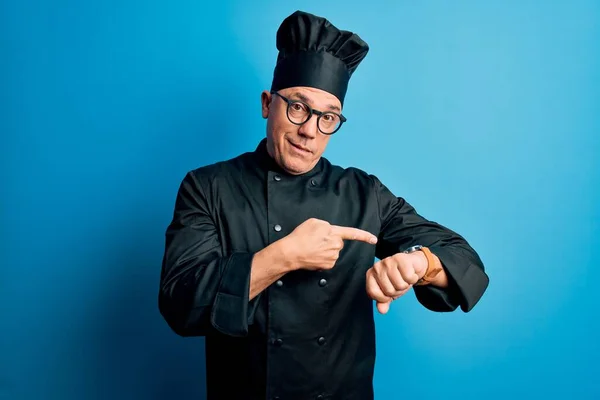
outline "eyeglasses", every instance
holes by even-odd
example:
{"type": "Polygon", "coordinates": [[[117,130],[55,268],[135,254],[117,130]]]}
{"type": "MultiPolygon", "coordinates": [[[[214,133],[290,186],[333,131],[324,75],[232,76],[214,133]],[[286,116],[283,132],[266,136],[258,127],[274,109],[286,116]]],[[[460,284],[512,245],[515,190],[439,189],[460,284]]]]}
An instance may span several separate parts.
{"type": "Polygon", "coordinates": [[[292,100],[285,97],[277,92],[274,91],[270,93],[277,95],[287,103],[287,116],[290,122],[296,125],[302,125],[308,121],[313,115],[317,115],[317,126],[320,132],[327,135],[331,135],[338,131],[343,123],[348,120],[342,115],[331,111],[324,112],[313,109],[304,102],[297,100],[292,100]]]}

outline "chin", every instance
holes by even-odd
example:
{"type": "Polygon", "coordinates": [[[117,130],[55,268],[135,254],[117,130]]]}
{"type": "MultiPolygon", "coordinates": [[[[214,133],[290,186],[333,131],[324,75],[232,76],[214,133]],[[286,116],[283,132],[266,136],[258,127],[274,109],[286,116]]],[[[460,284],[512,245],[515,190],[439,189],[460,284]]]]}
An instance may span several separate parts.
{"type": "Polygon", "coordinates": [[[292,174],[302,174],[309,171],[312,167],[312,163],[308,160],[303,160],[293,156],[288,155],[284,155],[281,160],[281,164],[284,169],[288,172],[292,174]]]}
{"type": "Polygon", "coordinates": [[[307,163],[303,163],[293,160],[286,159],[283,164],[285,169],[288,172],[292,174],[301,174],[307,172],[310,168],[308,164],[307,163]]]}
{"type": "Polygon", "coordinates": [[[302,153],[297,151],[287,138],[285,138],[276,145],[277,150],[276,153],[278,153],[276,159],[278,159],[278,164],[290,174],[299,175],[310,171],[315,165],[314,154],[310,153],[302,153]]]}

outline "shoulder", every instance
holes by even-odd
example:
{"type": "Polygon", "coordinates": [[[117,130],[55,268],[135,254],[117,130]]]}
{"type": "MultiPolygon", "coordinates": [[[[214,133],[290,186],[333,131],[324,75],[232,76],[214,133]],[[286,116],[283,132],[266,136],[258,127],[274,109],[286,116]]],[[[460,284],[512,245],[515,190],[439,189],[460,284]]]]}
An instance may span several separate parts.
{"type": "Polygon", "coordinates": [[[208,164],[199,166],[195,168],[187,170],[183,175],[180,181],[179,190],[180,193],[193,193],[203,197],[210,192],[212,186],[216,183],[230,181],[230,177],[245,169],[244,165],[247,165],[250,153],[246,152],[229,159],[223,160],[208,164]]]}

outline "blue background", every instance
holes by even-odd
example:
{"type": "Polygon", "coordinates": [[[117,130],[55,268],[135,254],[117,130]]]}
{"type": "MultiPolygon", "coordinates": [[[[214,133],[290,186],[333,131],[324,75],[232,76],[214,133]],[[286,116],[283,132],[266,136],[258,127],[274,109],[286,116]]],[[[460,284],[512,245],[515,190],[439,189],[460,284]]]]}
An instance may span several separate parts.
{"type": "Polygon", "coordinates": [[[379,176],[395,193],[406,198],[419,212],[462,233],[481,254],[491,278],[490,290],[471,313],[434,314],[421,307],[412,295],[395,302],[389,315],[377,315],[378,349],[375,384],[377,399],[507,399],[591,399],[600,397],[598,294],[600,248],[600,1],[556,1],[287,2],[109,1],[99,2],[27,0],[2,3],[0,10],[0,122],[2,161],[0,399],[202,399],[204,395],[203,339],[178,337],[169,330],[156,309],[164,230],[170,219],[177,186],[187,170],[253,149],[266,131],[260,115],[260,91],[268,88],[276,56],[275,33],[281,20],[298,8],[326,16],[339,27],[356,31],[371,45],[371,52],[354,75],[344,110],[350,121],[331,141],[325,156],[337,164],[357,166],[379,176]]]}

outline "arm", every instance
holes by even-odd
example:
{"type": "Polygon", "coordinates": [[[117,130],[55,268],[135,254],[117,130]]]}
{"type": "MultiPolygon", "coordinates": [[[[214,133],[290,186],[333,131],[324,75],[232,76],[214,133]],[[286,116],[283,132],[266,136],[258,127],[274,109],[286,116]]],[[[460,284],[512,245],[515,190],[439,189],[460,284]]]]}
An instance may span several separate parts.
{"type": "Polygon", "coordinates": [[[252,265],[251,272],[249,295],[249,300],[253,299],[274,282],[293,269],[293,265],[285,247],[285,238],[273,243],[255,254],[252,265]]]}
{"type": "Polygon", "coordinates": [[[160,281],[159,302],[159,310],[170,327],[180,336],[205,336],[213,329],[232,336],[244,336],[248,331],[248,325],[259,299],[259,293],[286,272],[282,270],[288,265],[280,260],[283,256],[280,243],[276,243],[256,253],[236,253],[226,256],[222,254],[218,231],[210,214],[208,204],[200,183],[193,173],[188,173],[181,184],[177,195],[173,218],[166,232],[166,241],[160,281]]]}
{"type": "Polygon", "coordinates": [[[439,224],[428,220],[419,215],[412,206],[403,199],[395,196],[376,177],[372,176],[375,184],[375,189],[379,204],[379,212],[382,226],[376,251],[377,258],[383,259],[402,251],[411,245],[420,244],[428,247],[443,267],[443,271],[433,284],[422,286],[414,286],[414,292],[419,302],[428,309],[435,311],[454,311],[459,305],[464,312],[470,311],[480,299],[487,288],[489,279],[484,270],[484,266],[479,256],[463,237],[449,229],[439,224]]]}

